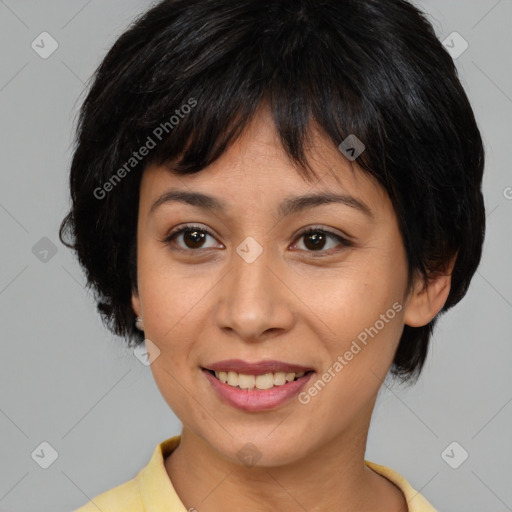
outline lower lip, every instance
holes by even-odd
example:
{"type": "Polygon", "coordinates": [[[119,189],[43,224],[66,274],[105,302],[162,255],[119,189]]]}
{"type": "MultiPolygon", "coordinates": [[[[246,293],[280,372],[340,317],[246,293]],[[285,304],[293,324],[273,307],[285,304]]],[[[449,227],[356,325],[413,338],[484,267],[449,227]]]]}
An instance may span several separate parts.
{"type": "Polygon", "coordinates": [[[279,407],[299,393],[313,375],[313,371],[296,380],[267,390],[260,390],[255,388],[250,390],[235,388],[219,380],[207,370],[202,369],[204,374],[214,389],[223,400],[232,406],[248,412],[257,412],[271,410],[279,407]]]}

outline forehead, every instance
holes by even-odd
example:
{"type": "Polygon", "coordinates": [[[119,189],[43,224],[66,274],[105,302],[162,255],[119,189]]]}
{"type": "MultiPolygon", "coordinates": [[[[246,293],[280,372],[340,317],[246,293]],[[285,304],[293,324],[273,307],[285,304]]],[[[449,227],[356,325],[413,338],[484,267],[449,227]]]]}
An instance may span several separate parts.
{"type": "Polygon", "coordinates": [[[328,193],[334,195],[342,195],[370,205],[372,209],[390,205],[385,190],[367,173],[360,168],[355,161],[351,162],[343,156],[334,143],[315,128],[310,129],[310,139],[305,149],[308,162],[317,176],[304,177],[299,173],[297,166],[286,153],[282,146],[270,114],[267,109],[260,109],[240,137],[212,164],[199,172],[187,175],[179,175],[173,171],[173,161],[161,166],[151,165],[145,169],[141,186],[141,200],[147,208],[151,207],[155,199],[168,189],[202,193],[221,198],[223,204],[239,209],[246,209],[248,205],[282,203],[283,198],[307,194],[328,193]]]}

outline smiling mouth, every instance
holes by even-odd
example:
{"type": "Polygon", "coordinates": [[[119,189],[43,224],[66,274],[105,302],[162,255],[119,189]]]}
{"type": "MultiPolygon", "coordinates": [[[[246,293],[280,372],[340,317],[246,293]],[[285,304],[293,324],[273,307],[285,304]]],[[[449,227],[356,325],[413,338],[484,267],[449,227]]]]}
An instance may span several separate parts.
{"type": "Polygon", "coordinates": [[[285,385],[291,382],[296,381],[310,374],[313,370],[304,371],[296,373],[294,372],[273,372],[257,375],[250,375],[232,371],[216,371],[205,368],[202,370],[208,372],[221,382],[236,389],[249,390],[266,390],[285,385]]]}

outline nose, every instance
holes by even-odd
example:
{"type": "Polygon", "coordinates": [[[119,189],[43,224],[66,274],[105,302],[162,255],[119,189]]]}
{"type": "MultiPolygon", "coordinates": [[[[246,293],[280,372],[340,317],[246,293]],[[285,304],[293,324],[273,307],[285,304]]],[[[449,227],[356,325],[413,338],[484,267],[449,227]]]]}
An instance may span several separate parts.
{"type": "Polygon", "coordinates": [[[276,261],[272,261],[270,251],[263,250],[262,254],[254,261],[248,262],[237,254],[233,254],[233,265],[218,289],[219,298],[215,312],[217,325],[223,330],[234,333],[241,339],[248,342],[262,341],[270,337],[276,336],[290,330],[296,320],[296,312],[293,305],[293,294],[286,285],[282,270],[276,261]]]}

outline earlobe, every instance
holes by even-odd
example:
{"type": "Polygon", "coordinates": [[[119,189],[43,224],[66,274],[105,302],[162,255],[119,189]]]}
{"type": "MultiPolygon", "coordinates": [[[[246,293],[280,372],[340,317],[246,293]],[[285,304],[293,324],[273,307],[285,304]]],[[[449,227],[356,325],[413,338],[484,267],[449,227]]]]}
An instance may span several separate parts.
{"type": "Polygon", "coordinates": [[[422,276],[418,276],[413,290],[411,294],[405,310],[404,319],[405,324],[412,327],[421,327],[427,325],[442,309],[449,295],[451,286],[451,275],[455,261],[455,256],[448,265],[447,271],[441,272],[435,272],[429,276],[427,282],[422,276]]]}
{"type": "Polygon", "coordinates": [[[140,299],[137,293],[134,291],[132,294],[131,300],[132,308],[136,316],[142,316],[141,313],[140,299]]]}
{"type": "Polygon", "coordinates": [[[140,299],[137,293],[136,292],[132,292],[132,296],[131,301],[133,310],[136,316],[135,322],[135,326],[138,330],[143,331],[144,331],[144,327],[143,320],[141,315],[142,313],[141,308],[140,299]]]}

